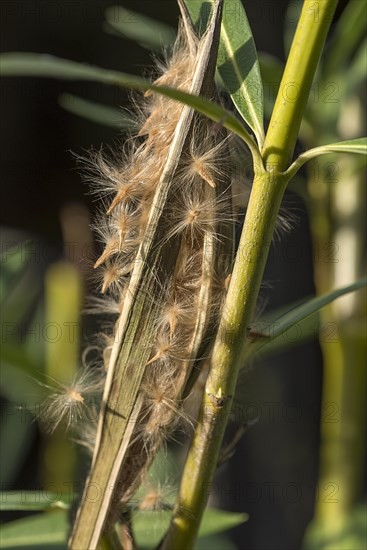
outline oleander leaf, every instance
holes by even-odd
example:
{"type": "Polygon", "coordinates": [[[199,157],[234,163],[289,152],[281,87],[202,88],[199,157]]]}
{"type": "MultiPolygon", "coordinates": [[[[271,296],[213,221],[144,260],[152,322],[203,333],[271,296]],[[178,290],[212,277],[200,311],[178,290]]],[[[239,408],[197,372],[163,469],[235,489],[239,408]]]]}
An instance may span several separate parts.
{"type": "MultiPolygon", "coordinates": [[[[258,57],[251,29],[243,6],[240,0],[234,0],[224,8],[217,62],[218,72],[239,113],[255,134],[260,148],[264,140],[263,117],[263,90],[258,57]]],[[[213,2],[192,0],[184,0],[197,29],[205,28],[208,16],[209,6],[213,2]]]]}
{"type": "Polygon", "coordinates": [[[107,25],[122,36],[138,43],[145,48],[157,51],[161,51],[163,47],[172,44],[175,38],[175,33],[174,29],[164,23],[142,14],[125,8],[124,7],[115,5],[108,8],[105,13],[107,25]]]}
{"type": "Polygon", "coordinates": [[[292,164],[284,174],[291,179],[306,162],[322,155],[334,153],[349,153],[367,155],[367,137],[363,137],[357,139],[349,140],[321,146],[311,149],[300,155],[292,164]]]}
{"type": "Polygon", "coordinates": [[[0,494],[0,511],[14,511],[18,510],[29,511],[44,511],[58,508],[63,509],[69,509],[70,505],[69,499],[67,495],[63,495],[47,491],[2,491],[0,494]]]}
{"type": "Polygon", "coordinates": [[[325,53],[325,59],[324,63],[326,76],[330,78],[335,72],[339,72],[342,69],[349,66],[350,60],[353,54],[365,36],[365,32],[367,12],[367,7],[366,3],[360,0],[351,0],[346,6],[335,26],[335,28],[330,40],[330,44],[325,53]]]}
{"type": "MultiPolygon", "coordinates": [[[[245,362],[256,353],[261,350],[267,353],[284,346],[279,345],[279,339],[286,334],[288,330],[297,326],[299,333],[306,335],[310,327],[308,323],[309,318],[321,309],[343,295],[360,289],[367,285],[367,277],[349,285],[338,289],[320,296],[314,297],[302,303],[290,307],[288,311],[274,312],[252,325],[250,333],[251,343],[248,345],[245,357],[245,362]],[[254,335],[251,340],[251,333],[254,335]]],[[[288,342],[284,340],[285,345],[288,342]]]]}
{"type": "Polygon", "coordinates": [[[62,107],[69,112],[93,122],[122,130],[130,128],[134,125],[133,120],[127,116],[121,111],[115,108],[97,103],[93,101],[70,94],[66,93],[59,96],[58,101],[61,107],[62,107]]]}
{"type": "MultiPolygon", "coordinates": [[[[153,511],[151,512],[137,512],[133,514],[133,525],[137,546],[144,549],[153,548],[157,545],[168,528],[171,516],[171,511],[153,511]]],[[[247,521],[248,515],[244,513],[237,513],[229,512],[212,508],[209,508],[205,511],[199,532],[199,538],[219,533],[238,526],[247,521]]]]}
{"type": "Polygon", "coordinates": [[[4,550],[12,548],[16,548],[19,550],[57,550],[66,549],[66,545],[68,526],[67,514],[65,510],[55,510],[50,512],[39,514],[10,522],[2,526],[0,535],[1,547],[4,550]]]}
{"type": "Polygon", "coordinates": [[[151,90],[181,102],[193,108],[210,119],[222,125],[239,136],[247,143],[254,154],[258,156],[258,150],[254,141],[245,128],[230,112],[212,101],[175,89],[163,86],[157,86],[140,77],[121,72],[104,69],[99,67],[55,57],[51,55],[25,52],[12,52],[0,54],[0,71],[3,77],[18,76],[35,76],[40,77],[99,82],[108,85],[114,85],[143,91],[151,90]]]}

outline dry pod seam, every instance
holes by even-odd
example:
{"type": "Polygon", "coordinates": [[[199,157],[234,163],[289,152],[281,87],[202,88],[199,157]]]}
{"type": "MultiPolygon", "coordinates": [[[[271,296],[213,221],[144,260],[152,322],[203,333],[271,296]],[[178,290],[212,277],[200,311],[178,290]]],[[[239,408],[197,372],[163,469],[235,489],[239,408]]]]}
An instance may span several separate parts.
{"type": "MultiPolygon", "coordinates": [[[[211,123],[194,113],[192,109],[166,98],[153,95],[147,97],[144,110],[147,116],[139,133],[145,136],[144,142],[138,137],[126,166],[118,171],[101,160],[98,167],[115,190],[100,232],[106,239],[105,250],[95,264],[103,270],[102,292],[112,292],[116,301],[121,303],[107,374],[92,465],[69,543],[71,549],[96,549],[102,531],[111,528],[137,489],[159,446],[182,415],[182,400],[189,392],[200,370],[200,364],[210,353],[210,345],[215,335],[222,301],[231,267],[233,252],[233,223],[230,173],[221,167],[226,156],[227,140],[220,130],[213,133],[211,123]],[[97,490],[98,498],[91,498],[97,490]]],[[[193,94],[213,97],[215,64],[218,45],[223,1],[217,0],[207,31],[201,41],[197,38],[184,9],[181,30],[168,66],[158,83],[184,89],[193,94]]]]}

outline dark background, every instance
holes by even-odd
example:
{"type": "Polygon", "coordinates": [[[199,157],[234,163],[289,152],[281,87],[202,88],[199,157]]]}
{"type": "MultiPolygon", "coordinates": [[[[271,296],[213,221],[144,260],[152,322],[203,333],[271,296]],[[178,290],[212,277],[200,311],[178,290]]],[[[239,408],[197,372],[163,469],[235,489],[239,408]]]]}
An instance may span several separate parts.
{"type": "MultiPolygon", "coordinates": [[[[312,342],[254,367],[240,383],[247,408],[240,410],[259,419],[256,426],[252,427],[241,441],[233,459],[219,471],[218,478],[211,491],[212,501],[226,509],[249,512],[251,521],[234,531],[233,536],[239,548],[253,550],[292,550],[300,548],[303,533],[313,514],[317,476],[322,362],[318,343],[312,342]]],[[[99,148],[101,144],[114,144],[119,138],[118,131],[89,122],[64,111],[57,103],[58,96],[66,91],[112,106],[128,106],[128,94],[120,90],[91,83],[76,83],[44,79],[22,78],[1,79],[2,122],[1,127],[1,222],[4,227],[22,230],[60,253],[62,245],[59,215],[63,206],[76,201],[87,205],[93,217],[96,206],[77,170],[71,152],[81,154],[92,146],[99,148]]],[[[1,1],[1,50],[38,52],[95,64],[106,68],[139,74],[152,64],[152,56],[140,46],[103,31],[104,10],[117,1],[33,0],[1,1]]],[[[261,292],[262,301],[270,308],[282,306],[313,293],[312,254],[307,215],[301,199],[290,194],[287,199],[297,214],[298,220],[293,230],[276,243],[271,253],[264,280],[270,283],[261,292]],[[284,251],[292,250],[298,246],[302,251],[298,262],[292,262],[284,251]]],[[[283,59],[283,22],[287,1],[274,0],[258,1],[249,0],[245,5],[257,47],[283,59]]],[[[179,10],[173,0],[145,0],[137,2],[123,2],[124,6],[154,17],[175,26],[179,10]]],[[[38,486],[34,468],[37,460],[37,439],[16,485],[20,488],[38,486]]],[[[347,2],[340,2],[338,15],[347,2]]]]}

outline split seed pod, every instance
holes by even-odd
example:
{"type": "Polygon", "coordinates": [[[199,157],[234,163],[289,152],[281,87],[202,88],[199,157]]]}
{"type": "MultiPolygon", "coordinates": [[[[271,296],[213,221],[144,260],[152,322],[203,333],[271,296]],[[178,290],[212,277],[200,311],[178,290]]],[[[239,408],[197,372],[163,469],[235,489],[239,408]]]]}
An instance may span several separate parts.
{"type": "MultiPolygon", "coordinates": [[[[92,464],[69,544],[71,549],[95,549],[102,532],[112,526],[137,489],[160,445],[180,419],[183,400],[190,392],[204,360],[208,358],[219,320],[220,310],[232,264],[234,240],[230,167],[226,160],[229,156],[227,136],[220,130],[213,132],[212,123],[182,104],[159,95],[147,94],[142,111],[146,116],[125,166],[115,170],[101,161],[98,168],[116,191],[107,209],[105,222],[106,247],[95,266],[104,270],[102,290],[108,293],[112,288],[114,299],[120,302],[120,315],[115,328],[114,343],[110,356],[92,464]],[[98,498],[90,498],[98,487],[98,498]]],[[[183,21],[172,56],[165,71],[155,83],[179,88],[196,95],[215,98],[214,77],[220,29],[223,0],[216,0],[206,34],[200,40],[196,35],[183,4],[179,0],[183,21]]]]}

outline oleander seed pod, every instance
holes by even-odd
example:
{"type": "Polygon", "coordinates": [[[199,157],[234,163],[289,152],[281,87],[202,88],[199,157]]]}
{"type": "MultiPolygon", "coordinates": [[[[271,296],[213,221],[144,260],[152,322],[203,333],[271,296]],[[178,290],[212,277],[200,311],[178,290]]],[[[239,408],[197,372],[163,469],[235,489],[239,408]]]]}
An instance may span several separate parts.
{"type": "MultiPolygon", "coordinates": [[[[97,179],[102,188],[103,208],[96,225],[105,247],[95,266],[101,273],[101,290],[108,302],[104,309],[119,314],[115,327],[112,346],[108,338],[104,360],[108,361],[106,381],[91,468],[70,540],[70,549],[96,548],[101,531],[111,527],[134,495],[160,446],[185,415],[182,405],[198,377],[202,364],[210,355],[231,270],[234,245],[234,218],[232,200],[232,165],[229,161],[229,139],[223,130],[213,132],[213,124],[182,104],[159,95],[147,93],[139,112],[141,125],[135,138],[131,138],[125,160],[114,166],[99,155],[96,160],[97,179]],[[87,499],[89,488],[97,483],[103,485],[98,503],[87,499]]],[[[214,75],[223,0],[217,0],[207,32],[199,40],[187,18],[186,12],[171,56],[156,83],[178,88],[197,95],[215,96],[214,75]]]]}

